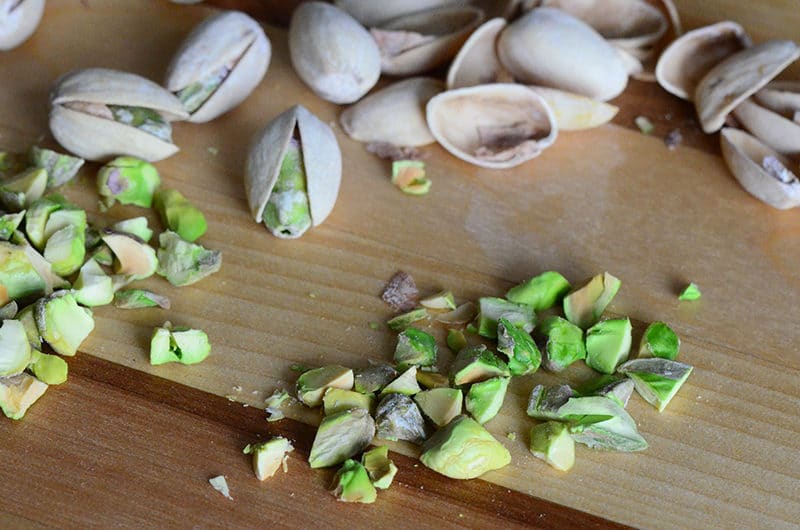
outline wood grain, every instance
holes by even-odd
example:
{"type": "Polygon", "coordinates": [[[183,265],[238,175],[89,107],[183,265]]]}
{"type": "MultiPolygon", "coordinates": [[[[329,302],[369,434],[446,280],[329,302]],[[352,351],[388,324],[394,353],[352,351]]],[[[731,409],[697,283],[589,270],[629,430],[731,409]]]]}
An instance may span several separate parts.
{"type": "MultiPolygon", "coordinates": [[[[427,148],[433,191],[421,199],[402,195],[387,182],[388,167],[337,131],[345,158],[345,177],[337,206],[329,220],[296,242],[276,241],[247,217],[240,172],[250,136],[293,102],[301,102],[327,121],[335,122],[339,109],[314,97],[291,72],[283,31],[267,28],[275,51],[266,80],[241,108],[207,126],[176,125],[175,136],[182,153],[157,165],[167,186],[176,187],[203,208],[211,223],[203,244],[224,251],[222,272],[179,292],[157,278],[143,283],[173,300],[170,312],[97,309],[97,329],[83,347],[86,353],[207,392],[260,407],[264,394],[292,383],[291,363],[364,365],[367,358],[390,360],[395,336],[367,324],[390,316],[378,296],[385,281],[399,267],[413,274],[425,292],[448,288],[464,299],[501,294],[512,284],[543,270],[559,270],[575,282],[606,269],[624,280],[608,314],[632,316],[639,331],[654,318],[669,322],[683,338],[682,360],[695,366],[695,373],[662,415],[638,399],[629,408],[651,446],[644,454],[626,455],[579,450],[576,468],[567,475],[551,470],[527,453],[526,396],[535,383],[587,377],[578,367],[559,377],[542,373],[515,380],[501,415],[487,425],[512,451],[514,464],[485,478],[511,490],[637,527],[788,527],[800,519],[798,390],[800,330],[795,299],[800,291],[800,214],[770,210],[740,189],[716,154],[716,138],[688,134],[684,147],[668,152],[660,139],[632,130],[632,117],[648,114],[666,134],[671,120],[691,120],[691,107],[649,85],[635,84],[617,102],[623,109],[616,124],[581,133],[566,133],[540,158],[512,171],[497,172],[477,169],[455,160],[438,147],[427,148]],[[145,354],[151,329],[166,320],[207,330],[215,351],[202,365],[150,367],[145,354]],[[698,303],[678,303],[675,293],[690,280],[699,283],[705,295],[698,303]],[[508,431],[520,434],[514,443],[504,437],[508,431]]],[[[51,2],[37,36],[0,63],[4,83],[0,93],[0,146],[21,148],[47,134],[45,101],[57,76],[76,67],[109,66],[161,79],[172,49],[209,10],[157,3],[85,2],[51,2]]],[[[2,429],[34,430],[21,436],[33,456],[59,450],[47,416],[56,412],[87,418],[86,410],[54,410],[60,395],[78,394],[80,404],[94,392],[109,392],[114,412],[125,412],[124,390],[90,381],[52,390],[23,423],[2,429]]],[[[116,207],[100,217],[92,187],[92,166],[65,193],[103,222],[142,214],[141,209],[116,207]]],[[[132,453],[145,466],[154,456],[149,448],[175,443],[169,420],[147,423],[149,427],[132,453]]],[[[199,451],[196,465],[236,461],[237,455],[203,453],[214,437],[200,415],[197,436],[185,437],[187,450],[199,451]]],[[[128,473],[138,481],[147,481],[145,474],[106,463],[100,474],[128,473]]],[[[318,490],[302,502],[279,497],[296,511],[316,501],[318,490]]],[[[152,479],[154,490],[177,503],[181,497],[152,479]]],[[[211,469],[192,468],[197,480],[236,466],[211,469]]],[[[293,409],[292,417],[313,424],[317,414],[293,409]]],[[[413,447],[394,443],[394,450],[413,456],[413,447]]],[[[203,509],[216,500],[212,493],[198,501],[203,509]]],[[[356,512],[335,503],[345,518],[356,512]]],[[[1,510],[30,519],[32,512],[1,510]]],[[[73,444],[66,458],[82,454],[73,444]]],[[[444,351],[441,360],[445,367],[452,355],[444,351]]],[[[445,481],[444,490],[463,485],[445,481]]],[[[240,460],[236,473],[248,474],[240,460]]],[[[25,471],[20,458],[12,468],[25,471]]],[[[511,509],[504,499],[498,510],[511,509]]]]}

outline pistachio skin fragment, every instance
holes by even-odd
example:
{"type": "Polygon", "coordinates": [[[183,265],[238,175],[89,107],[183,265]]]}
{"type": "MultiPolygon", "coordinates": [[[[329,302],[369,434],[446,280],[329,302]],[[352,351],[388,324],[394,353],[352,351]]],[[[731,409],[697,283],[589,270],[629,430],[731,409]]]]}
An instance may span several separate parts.
{"type": "Polygon", "coordinates": [[[276,437],[267,441],[255,444],[249,444],[244,448],[243,453],[248,454],[252,454],[252,462],[253,470],[258,480],[263,481],[273,476],[283,464],[285,473],[286,467],[285,463],[288,457],[288,453],[293,451],[294,447],[289,440],[283,437],[276,437]]]}
{"type": "Polygon", "coordinates": [[[353,389],[358,392],[365,394],[370,394],[378,392],[392,381],[397,378],[398,372],[391,366],[387,364],[378,363],[372,364],[367,368],[355,370],[354,377],[353,389]]]}
{"type": "Polygon", "coordinates": [[[134,205],[146,208],[152,207],[154,194],[161,182],[160,176],[155,166],[143,160],[133,157],[125,156],[115,158],[100,169],[97,176],[97,189],[101,198],[101,202],[106,208],[110,208],[116,202],[126,205],[134,205]]]}
{"type": "Polygon", "coordinates": [[[352,369],[339,365],[329,365],[322,367],[309,370],[300,375],[296,382],[296,391],[298,399],[307,406],[312,407],[323,405],[323,396],[328,388],[340,388],[346,390],[352,389],[354,384],[354,374],[352,369]]]}
{"type": "Polygon", "coordinates": [[[277,180],[268,199],[263,215],[265,225],[270,232],[277,237],[293,239],[302,236],[312,225],[305,170],[300,143],[293,137],[290,141],[280,167],[277,180]]]}
{"type": "Polygon", "coordinates": [[[510,379],[509,377],[498,377],[479,382],[471,385],[465,399],[465,408],[478,423],[483,424],[495,417],[499,411],[503,403],[510,379]]]}
{"type": "Polygon", "coordinates": [[[558,410],[571,398],[576,395],[575,391],[568,385],[560,385],[547,387],[543,385],[537,385],[532,389],[527,408],[527,415],[533,418],[541,420],[555,419],[559,419],[558,410]]]}
{"type": "Polygon", "coordinates": [[[364,453],[362,457],[361,463],[367,471],[371,482],[376,489],[388,489],[392,482],[398,470],[395,464],[388,458],[388,446],[378,446],[364,453]]]}
{"type": "Polygon", "coordinates": [[[677,358],[680,348],[680,340],[676,333],[665,323],[656,321],[650,324],[645,331],[642,337],[639,350],[639,357],[657,357],[672,360],[677,358]]]}
{"type": "Polygon", "coordinates": [[[701,299],[701,292],[699,288],[696,284],[692,282],[684,289],[678,297],[680,301],[693,301],[701,299]]]}
{"type": "Polygon", "coordinates": [[[309,456],[309,463],[312,468],[330,467],[341,463],[364,450],[371,442],[375,435],[375,422],[366,409],[357,408],[345,411],[323,418],[316,433],[309,456]]]}
{"type": "Polygon", "coordinates": [[[533,307],[535,311],[542,311],[551,308],[557,303],[561,301],[571,288],[570,284],[560,273],[553,271],[547,271],[524,282],[510,289],[506,294],[506,299],[515,303],[528,305],[533,307]]]}
{"type": "Polygon", "coordinates": [[[49,386],[28,373],[22,373],[16,376],[5,378],[0,378],[0,407],[5,415],[9,418],[14,420],[18,420],[22,418],[33,403],[34,403],[44,394],[49,386]]]}
{"type": "Polygon", "coordinates": [[[115,307],[123,309],[134,309],[154,307],[159,307],[163,309],[169,309],[171,304],[167,297],[142,289],[128,289],[117,291],[114,295],[114,303],[115,307]]]}
{"type": "Polygon", "coordinates": [[[644,450],[649,446],[646,441],[639,433],[634,420],[616,400],[607,397],[597,396],[591,397],[573,397],[558,409],[557,420],[568,422],[570,433],[575,441],[586,445],[592,448],[629,452],[644,450]]]}
{"type": "Polygon", "coordinates": [[[461,350],[469,345],[464,334],[462,331],[454,329],[449,329],[446,339],[446,343],[448,347],[452,352],[457,353],[461,351],[461,350]]]}
{"type": "Polygon", "coordinates": [[[487,472],[502,468],[510,463],[511,457],[507,449],[501,444],[481,425],[467,416],[462,415],[455,418],[446,426],[440,429],[424,443],[420,461],[434,471],[454,479],[467,479],[476,478],[487,472]]]}
{"type": "Polygon", "coordinates": [[[619,364],[627,359],[631,348],[631,340],[632,326],[629,319],[610,319],[599,322],[586,331],[586,364],[600,373],[610,374],[614,372],[619,364]]]}
{"type": "Polygon", "coordinates": [[[337,472],[334,478],[334,486],[332,492],[337,499],[342,502],[354,502],[370,504],[375,502],[377,495],[376,489],[372,482],[366,469],[362,464],[352,459],[347,459],[337,472]]]}
{"type": "Polygon", "coordinates": [[[153,205],[164,225],[170,230],[176,233],[185,241],[194,242],[207,232],[207,223],[203,214],[179,192],[173,189],[158,189],[153,196],[153,205]]]}
{"type": "Polygon", "coordinates": [[[545,358],[542,365],[548,370],[554,372],[560,372],[576,361],[586,359],[586,351],[582,329],[565,319],[557,316],[551,316],[542,321],[538,331],[547,338],[545,349],[545,358]]]}
{"type": "Polygon", "coordinates": [[[418,406],[408,395],[393,393],[383,397],[377,407],[375,414],[376,434],[378,438],[395,441],[402,440],[418,444],[422,443],[426,437],[425,423],[418,406]]]}
{"type": "Polygon", "coordinates": [[[493,339],[497,338],[497,325],[500,318],[504,318],[528,332],[531,332],[536,324],[536,317],[533,307],[521,304],[517,304],[500,298],[486,297],[479,298],[479,313],[478,334],[486,338],[493,339]]]}
{"type": "Polygon", "coordinates": [[[430,334],[418,329],[409,327],[403,331],[398,335],[398,340],[394,355],[394,360],[399,370],[404,370],[413,365],[422,366],[431,366],[436,363],[438,348],[434,337],[430,334]]]}
{"type": "Polygon", "coordinates": [[[498,351],[506,355],[509,360],[507,365],[512,376],[519,376],[535,372],[539,367],[541,363],[541,354],[535,343],[529,334],[524,330],[517,327],[505,318],[501,318],[498,323],[498,351]]]}
{"type": "Polygon", "coordinates": [[[668,359],[652,358],[650,359],[636,359],[625,363],[619,367],[619,371],[632,379],[637,391],[643,398],[662,412],[688,378],[694,368],[689,365],[668,359]]]}
{"type": "Polygon", "coordinates": [[[585,329],[598,322],[604,311],[619,289],[621,284],[620,280],[606,272],[595,276],[585,285],[579,289],[572,292],[563,299],[564,314],[569,321],[581,328],[585,329]]]}
{"type": "Polygon", "coordinates": [[[401,331],[407,328],[415,322],[421,321],[429,318],[429,312],[424,308],[419,308],[397,316],[387,321],[387,326],[394,331],[401,331]]]}
{"type": "Polygon", "coordinates": [[[483,344],[462,349],[457,355],[450,367],[450,373],[452,384],[457,385],[479,382],[494,377],[505,377],[510,376],[510,372],[506,364],[490,351],[483,344]]]}
{"type": "Polygon", "coordinates": [[[573,467],[574,463],[575,442],[570,435],[567,425],[554,421],[549,421],[535,426],[531,429],[530,438],[530,450],[533,455],[543,460],[556,469],[563,471],[567,471],[573,467]]]}
{"type": "Polygon", "coordinates": [[[158,266],[156,273],[165,278],[173,285],[179,287],[193,284],[214,273],[220,269],[222,262],[221,252],[209,250],[200,245],[185,241],[177,234],[169,230],[159,235],[159,248],[157,252],[158,266]]]}

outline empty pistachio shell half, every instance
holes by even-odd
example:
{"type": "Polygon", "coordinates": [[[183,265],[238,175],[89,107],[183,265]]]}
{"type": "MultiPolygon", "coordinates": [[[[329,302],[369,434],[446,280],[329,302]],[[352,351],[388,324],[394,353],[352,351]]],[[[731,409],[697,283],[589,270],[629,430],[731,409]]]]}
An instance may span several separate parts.
{"type": "Polygon", "coordinates": [[[420,146],[429,144],[435,141],[428,128],[425,117],[425,106],[431,98],[442,91],[444,87],[440,81],[432,78],[418,77],[397,82],[366,97],[343,112],[340,118],[340,122],[345,132],[354,139],[361,142],[381,142],[399,146],[420,146]]]}
{"type": "Polygon", "coordinates": [[[403,15],[453,4],[465,4],[465,1],[451,0],[414,0],[392,1],[360,0],[335,0],[334,5],[347,12],[357,20],[367,27],[372,27],[392,19],[403,15]]]}
{"type": "Polygon", "coordinates": [[[697,84],[711,68],[731,55],[751,46],[750,38],[739,24],[729,21],[725,21],[699,28],[686,33],[674,41],[664,50],[657,63],[655,73],[658,83],[667,91],[683,99],[692,100],[697,84]]]}
{"type": "Polygon", "coordinates": [[[771,40],[736,53],[716,65],[701,79],[696,88],[694,101],[703,130],[707,133],[715,132],[722,127],[728,114],[737,106],[760,89],[800,56],[800,47],[792,41],[784,40],[771,40]]]}
{"type": "Polygon", "coordinates": [[[381,73],[391,75],[415,75],[432,69],[444,63],[455,55],[471,33],[483,20],[483,11],[477,8],[453,6],[423,11],[400,16],[371,29],[370,32],[377,43],[381,54],[381,73]]]}
{"type": "Polygon", "coordinates": [[[617,51],[596,31],[584,22],[573,16],[554,8],[537,8],[527,13],[503,30],[498,41],[498,55],[503,65],[521,82],[552,87],[584,95],[602,101],[612,99],[621,93],[627,85],[628,71],[624,62],[617,51]]]}
{"type": "Polygon", "coordinates": [[[795,156],[800,155],[800,124],[789,117],[788,118],[757,103],[752,97],[742,102],[733,110],[733,114],[743,126],[761,141],[779,153],[789,156],[795,156]]]}
{"type": "Polygon", "coordinates": [[[458,158],[482,167],[498,169],[513,167],[537,156],[555,141],[557,134],[556,121],[550,108],[538,94],[524,86],[513,84],[490,84],[447,91],[432,98],[427,104],[427,119],[431,132],[440,144],[458,158]]]}
{"type": "Polygon", "coordinates": [[[34,33],[39,24],[43,14],[46,0],[0,0],[0,51],[10,50],[20,45],[34,33]]]}
{"type": "Polygon", "coordinates": [[[188,121],[200,123],[209,121],[231,110],[244,100],[257,86],[266,73],[271,58],[271,45],[260,25],[246,14],[235,11],[226,11],[208,18],[194,29],[180,46],[168,67],[165,84],[166,88],[180,99],[190,116],[188,121]]]}
{"type": "Polygon", "coordinates": [[[800,81],[773,81],[768,84],[758,92],[754,96],[757,102],[763,106],[773,111],[798,122],[798,113],[800,113],[800,81]]]}
{"type": "Polygon", "coordinates": [[[555,118],[557,126],[560,131],[570,131],[594,128],[609,122],[619,111],[618,107],[583,96],[555,89],[543,87],[530,87],[542,97],[551,109],[555,118]]]}
{"type": "MultiPolygon", "coordinates": [[[[342,158],[336,138],[330,127],[308,111],[304,106],[296,105],[278,116],[256,135],[249,151],[245,169],[245,190],[252,215],[259,224],[266,218],[265,212],[272,197],[279,179],[285,158],[294,139],[299,146],[301,163],[305,179],[304,185],[311,225],[316,226],[323,222],[333,209],[338,193],[341,180],[342,158]]],[[[287,227],[288,233],[281,235],[274,233],[280,237],[298,237],[302,235],[287,227]]],[[[274,205],[280,209],[285,203],[282,199],[274,205]]]]}
{"type": "Polygon", "coordinates": [[[289,29],[289,50],[292,63],[298,75],[319,97],[338,104],[351,103],[358,100],[374,86],[380,75],[380,53],[377,45],[366,29],[347,13],[329,4],[321,2],[307,2],[300,5],[293,13],[289,29]]]}
{"type": "Polygon", "coordinates": [[[507,25],[506,19],[498,17],[485,22],[474,31],[463,45],[451,64],[447,76],[447,88],[452,89],[497,82],[507,82],[512,80],[510,75],[505,69],[497,56],[496,47],[498,35],[507,25]]]}
{"type": "Polygon", "coordinates": [[[179,100],[169,92],[155,83],[137,75],[109,69],[91,68],[71,72],[60,78],[51,94],[50,128],[56,140],[69,151],[83,158],[91,160],[104,160],[120,155],[129,155],[149,161],[161,160],[176,153],[180,149],[172,142],[170,121],[189,117],[179,100]]]}
{"type": "Polygon", "coordinates": [[[723,156],[733,174],[745,190],[762,201],[777,209],[787,209],[800,206],[800,181],[789,168],[791,162],[746,132],[731,128],[724,128],[721,132],[720,137],[723,156]]]}

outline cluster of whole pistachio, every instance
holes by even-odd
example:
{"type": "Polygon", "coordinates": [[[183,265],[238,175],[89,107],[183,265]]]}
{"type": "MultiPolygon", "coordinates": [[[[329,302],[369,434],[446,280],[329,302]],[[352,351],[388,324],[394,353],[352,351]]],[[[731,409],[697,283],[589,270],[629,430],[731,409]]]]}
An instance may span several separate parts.
{"type": "Polygon", "coordinates": [[[784,40],[770,40],[754,46],[742,26],[733,22],[725,21],[688,32],[669,46],[660,57],[656,70],[657,80],[664,89],[678,97],[694,102],[703,131],[710,134],[721,129],[720,139],[723,155],[732,173],[748,192],[773,207],[783,209],[800,206],[800,180],[793,170],[800,152],[800,83],[791,81],[771,81],[800,56],[800,47],[795,42],[784,40]]]}

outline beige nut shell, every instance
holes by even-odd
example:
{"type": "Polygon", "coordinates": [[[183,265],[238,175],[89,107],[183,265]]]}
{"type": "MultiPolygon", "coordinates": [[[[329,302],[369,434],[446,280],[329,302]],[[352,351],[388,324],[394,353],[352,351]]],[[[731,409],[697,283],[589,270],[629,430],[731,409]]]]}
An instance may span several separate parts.
{"type": "Polygon", "coordinates": [[[504,18],[498,17],[487,21],[477,28],[469,37],[453,60],[448,71],[446,82],[448,89],[453,89],[495,82],[508,82],[512,80],[510,75],[503,66],[497,55],[496,46],[498,37],[501,31],[507,26],[507,22],[504,18]]]}
{"type": "Polygon", "coordinates": [[[0,51],[7,51],[16,48],[26,41],[36,30],[44,13],[45,0],[25,0],[9,12],[9,7],[17,2],[14,1],[0,1],[0,51]]]}

